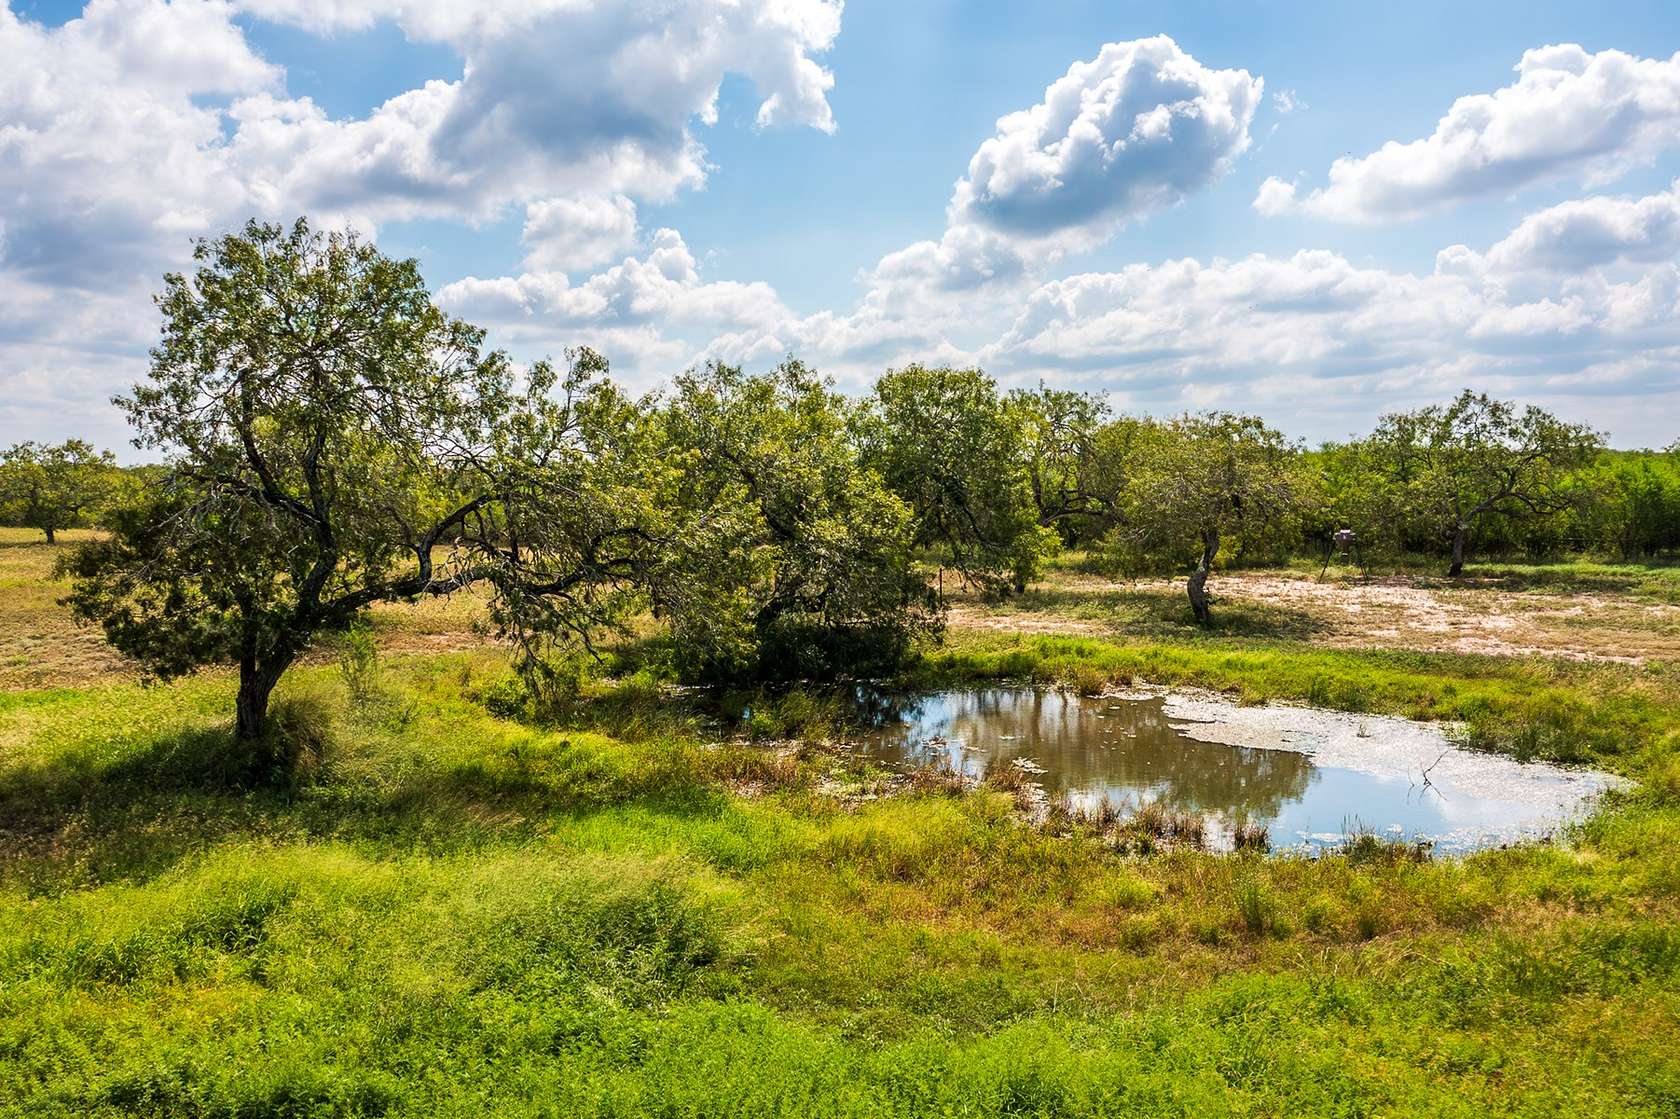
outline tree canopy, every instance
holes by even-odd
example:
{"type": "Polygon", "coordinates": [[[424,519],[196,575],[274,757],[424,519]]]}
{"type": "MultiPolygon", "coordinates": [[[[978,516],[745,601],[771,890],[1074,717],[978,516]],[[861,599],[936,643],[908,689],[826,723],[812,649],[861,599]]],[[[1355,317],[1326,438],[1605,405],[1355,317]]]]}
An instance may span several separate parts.
{"type": "Polygon", "coordinates": [[[955,568],[965,581],[991,594],[1025,587],[1056,540],[1039,522],[1025,463],[1022,428],[990,378],[977,369],[930,368],[912,364],[881,377],[859,415],[856,425],[864,463],[877,472],[913,512],[916,546],[935,550],[942,564],[955,568]]]}
{"type": "Polygon", "coordinates": [[[55,444],[21,442],[0,453],[0,512],[9,521],[42,531],[48,543],[56,542],[58,530],[84,523],[91,512],[107,503],[114,494],[119,476],[114,455],[78,438],[55,444]]]}
{"type": "Polygon", "coordinates": [[[715,363],[679,377],[662,414],[671,447],[680,456],[685,530],[673,540],[670,577],[653,582],[653,601],[670,621],[682,664],[699,677],[807,677],[894,666],[916,635],[937,631],[941,612],[913,561],[913,513],[862,461],[849,433],[855,407],[802,364],[791,359],[764,376],[747,376],[738,368],[715,363]]]}
{"type": "Polygon", "coordinates": [[[1121,533],[1123,540],[1140,553],[1194,558],[1186,589],[1195,618],[1204,624],[1211,618],[1206,583],[1223,544],[1234,537],[1242,549],[1255,549],[1289,532],[1298,500],[1298,487],[1291,470],[1292,447],[1282,435],[1257,417],[1216,412],[1182,417],[1150,425],[1138,434],[1141,445],[1133,450],[1133,471],[1121,533]]]}
{"type": "Polygon", "coordinates": [[[1022,455],[1039,525],[1055,529],[1067,543],[1085,542],[1098,536],[1117,516],[1125,482],[1124,462],[1108,433],[1108,405],[1095,395],[1051,388],[1042,384],[1035,390],[1015,390],[1009,394],[1005,403],[1019,426],[1022,455]]]}
{"type": "Polygon", "coordinates": [[[1588,464],[1603,446],[1602,438],[1587,425],[1570,424],[1533,405],[1519,411],[1514,405],[1466,390],[1450,404],[1384,416],[1368,441],[1368,461],[1400,499],[1406,511],[1429,531],[1450,542],[1450,575],[1462,572],[1470,532],[1478,521],[1494,513],[1518,518],[1560,512],[1577,499],[1570,485],[1572,472],[1588,464]]]}
{"type": "Polygon", "coordinates": [[[645,486],[624,484],[629,469],[614,440],[623,408],[594,353],[576,352],[563,376],[543,362],[519,378],[503,353],[484,350],[482,332],[436,308],[414,262],[391,260],[352,234],[321,235],[301,221],[290,229],[252,223],[241,233],[198,244],[194,275],[168,275],[159,303],[164,325],[147,381],[119,400],[143,447],[168,456],[166,477],[116,518],[111,536],[67,557],[75,612],[103,625],[110,642],[165,678],[217,661],[238,664],[237,734],[258,738],[273,686],[319,631],[342,628],[373,603],[445,594],[483,580],[494,588],[497,621],[516,636],[582,629],[603,613],[601,593],[629,579],[644,562],[645,486]]]}

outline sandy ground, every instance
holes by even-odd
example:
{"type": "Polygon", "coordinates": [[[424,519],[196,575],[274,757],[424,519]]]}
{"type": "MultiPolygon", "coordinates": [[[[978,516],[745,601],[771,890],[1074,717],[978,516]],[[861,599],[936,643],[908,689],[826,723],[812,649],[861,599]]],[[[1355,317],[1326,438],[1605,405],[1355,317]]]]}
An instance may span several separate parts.
{"type": "MultiPolygon", "coordinates": [[[[1288,573],[1222,573],[1209,583],[1215,597],[1215,615],[1238,606],[1260,607],[1263,617],[1276,617],[1280,637],[1292,630],[1318,644],[1333,647],[1382,647],[1507,656],[1535,655],[1636,664],[1655,659],[1680,659],[1680,606],[1598,594],[1513,591],[1475,585],[1456,587],[1422,586],[1405,577],[1320,580],[1288,573]]],[[[1138,625],[1137,600],[1150,600],[1156,615],[1182,609],[1183,584],[1161,580],[1113,581],[1088,576],[1056,574],[1045,584],[1055,603],[1047,610],[961,602],[951,611],[952,626],[1042,633],[1098,634],[1159,631],[1160,626],[1138,625]]]]}

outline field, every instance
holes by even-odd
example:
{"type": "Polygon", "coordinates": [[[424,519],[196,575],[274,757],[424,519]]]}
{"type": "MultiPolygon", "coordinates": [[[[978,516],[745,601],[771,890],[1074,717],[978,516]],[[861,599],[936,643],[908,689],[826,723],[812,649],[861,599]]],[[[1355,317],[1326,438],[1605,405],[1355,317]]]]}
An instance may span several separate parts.
{"type": "Polygon", "coordinates": [[[1009,789],[889,779],[821,748],[822,702],[801,692],[762,703],[755,728],[774,745],[739,742],[704,710],[673,698],[627,654],[564,718],[530,718],[515,701],[506,654],[483,636],[472,598],[379,610],[380,668],[351,677],[325,648],[284,682],[277,712],[300,759],[290,784],[246,789],[223,769],[233,683],[220,671],[148,686],[57,606],[52,550],[19,530],[0,530],[0,1114],[24,1116],[722,1115],[1675,1116],[1680,1098],[1680,570],[1664,567],[1473,567],[1459,584],[1430,573],[1258,572],[1216,576],[1215,626],[1197,631],[1176,585],[1084,575],[1071,559],[1025,595],[996,605],[959,597],[945,646],[927,651],[918,680],[1020,677],[1089,689],[1133,679],[1457,722],[1479,747],[1600,766],[1639,783],[1566,838],[1448,861],[1375,841],[1320,859],[1175,849],[1124,855],[1081,820],[1039,827],[1021,816],[1009,789]]]}

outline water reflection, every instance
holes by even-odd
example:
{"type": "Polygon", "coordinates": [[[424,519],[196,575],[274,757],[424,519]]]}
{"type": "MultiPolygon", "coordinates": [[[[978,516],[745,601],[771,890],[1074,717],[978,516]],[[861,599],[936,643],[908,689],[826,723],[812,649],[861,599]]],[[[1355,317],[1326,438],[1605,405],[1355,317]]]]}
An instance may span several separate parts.
{"type": "Polygon", "coordinates": [[[1195,741],[1172,729],[1159,700],[1086,699],[1064,692],[998,687],[906,698],[860,693],[860,708],[875,728],[860,745],[860,754],[888,763],[941,764],[978,777],[990,766],[1023,760],[1044,771],[1039,779],[1049,794],[1096,800],[1104,796],[1124,805],[1162,799],[1178,808],[1212,814],[1270,819],[1278,816],[1286,803],[1301,800],[1319,776],[1309,757],[1299,753],[1241,748],[1195,741]]]}
{"type": "Polygon", "coordinates": [[[871,729],[853,746],[859,755],[890,766],[944,765],[978,778],[991,766],[1027,762],[1048,794],[1088,806],[1105,797],[1123,809],[1154,801],[1204,816],[1217,840],[1238,817],[1267,825],[1274,847],[1335,847],[1351,833],[1364,831],[1436,841],[1438,851],[1461,851],[1546,834],[1580,805],[1583,786],[1568,774],[1477,755],[1466,773],[1499,779],[1478,781],[1474,790],[1437,772],[1428,785],[1390,756],[1360,753],[1355,764],[1331,764],[1299,750],[1247,748],[1202,741],[1175,728],[1160,699],[1084,698],[1073,694],[1016,687],[987,687],[921,696],[893,696],[866,689],[857,692],[858,713],[871,729]]]}

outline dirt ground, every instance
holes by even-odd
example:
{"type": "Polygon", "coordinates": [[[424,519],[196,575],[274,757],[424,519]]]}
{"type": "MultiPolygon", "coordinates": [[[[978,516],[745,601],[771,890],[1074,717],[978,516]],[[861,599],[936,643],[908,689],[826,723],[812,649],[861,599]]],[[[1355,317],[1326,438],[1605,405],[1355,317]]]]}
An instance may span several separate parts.
{"type": "MultiPolygon", "coordinates": [[[[1641,592],[1636,578],[1620,583],[1603,576],[1614,569],[1571,570],[1540,581],[1541,570],[1514,569],[1502,577],[1454,581],[1418,576],[1331,576],[1325,579],[1288,571],[1218,573],[1210,583],[1214,601],[1213,636],[1295,640],[1331,647],[1384,647],[1506,656],[1532,655],[1612,662],[1680,661],[1680,575],[1660,595],[1641,592]]],[[[25,530],[0,529],[0,690],[16,690],[136,678],[137,670],[107,647],[97,629],[78,626],[58,601],[68,587],[51,576],[58,549],[25,530]]],[[[1181,581],[1160,579],[1120,580],[1054,569],[1027,593],[995,604],[957,594],[948,620],[952,628],[1021,632],[1195,638],[1208,633],[1192,624],[1181,581]]],[[[465,593],[452,598],[376,607],[372,618],[387,653],[435,653],[478,647],[495,640],[486,632],[484,601],[465,593]]],[[[76,530],[63,535],[69,543],[89,535],[76,530]]]]}
{"type": "MultiPolygon", "coordinates": [[[[1439,579],[1402,576],[1316,578],[1287,572],[1218,573],[1209,585],[1214,594],[1215,632],[1238,636],[1298,637],[1328,647],[1381,647],[1506,656],[1534,655],[1627,663],[1680,658],[1680,605],[1649,600],[1634,594],[1576,591],[1560,587],[1541,591],[1508,589],[1498,580],[1469,580],[1447,587],[1439,579]]],[[[958,601],[950,619],[952,626],[1083,634],[1184,632],[1190,623],[1181,582],[1156,579],[1117,580],[1067,573],[1051,573],[1043,587],[1003,604],[958,601]]]]}

